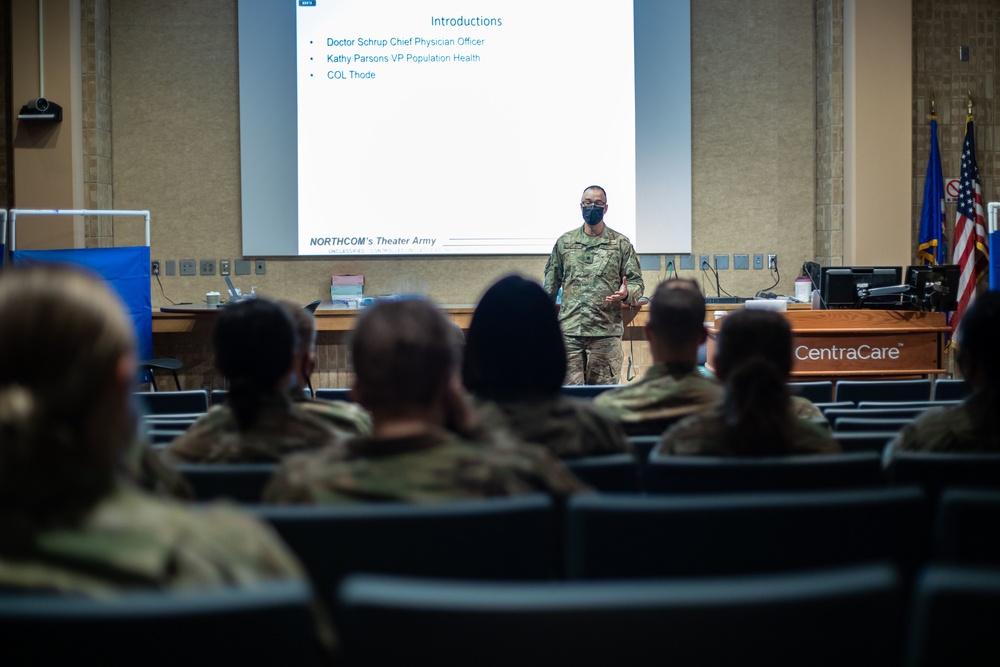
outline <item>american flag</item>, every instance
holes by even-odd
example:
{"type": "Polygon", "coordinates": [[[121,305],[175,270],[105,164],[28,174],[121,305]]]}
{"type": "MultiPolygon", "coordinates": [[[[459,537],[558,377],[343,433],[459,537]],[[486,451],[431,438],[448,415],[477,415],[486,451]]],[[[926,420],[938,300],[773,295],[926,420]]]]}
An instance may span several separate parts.
{"type": "Polygon", "coordinates": [[[974,124],[971,118],[967,121],[967,130],[962,151],[960,187],[955,228],[954,253],[954,263],[960,266],[957,309],[952,319],[952,332],[956,331],[960,320],[965,311],[974,299],[977,281],[988,271],[988,254],[986,242],[986,230],[979,174],[975,154],[974,124]]]}

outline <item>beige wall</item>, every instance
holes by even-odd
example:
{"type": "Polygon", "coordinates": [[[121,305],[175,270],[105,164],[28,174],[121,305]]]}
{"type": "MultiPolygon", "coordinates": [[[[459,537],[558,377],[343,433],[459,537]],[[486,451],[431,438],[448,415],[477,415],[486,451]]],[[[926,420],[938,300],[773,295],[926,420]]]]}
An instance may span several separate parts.
{"type": "MultiPolygon", "coordinates": [[[[14,205],[19,208],[66,209],[83,209],[83,165],[81,104],[80,9],[78,0],[48,0],[44,5],[44,97],[63,106],[64,113],[62,123],[15,120],[22,105],[39,96],[39,23],[38,4],[33,2],[12,2],[12,55],[11,110],[15,117],[13,129],[13,153],[14,205]]],[[[83,247],[83,221],[70,217],[32,217],[18,223],[18,248],[52,248],[83,247]]]]}
{"type": "MultiPolygon", "coordinates": [[[[814,153],[813,9],[811,0],[756,0],[745,3],[700,0],[692,5],[694,197],[693,230],[695,253],[777,253],[783,277],[781,289],[787,293],[802,261],[813,257],[814,153]]],[[[238,112],[236,3],[158,2],[150,0],[111,0],[114,207],[147,208],[153,213],[152,251],[153,259],[238,259],[241,253],[238,112]]],[[[391,259],[379,258],[345,260],[268,258],[268,275],[238,277],[236,285],[307,302],[324,295],[332,273],[364,273],[367,292],[423,291],[444,303],[471,303],[496,278],[514,270],[540,278],[545,257],[391,259]]],[[[175,301],[193,301],[219,286],[220,278],[162,277],[165,294],[175,301]]],[[[749,295],[772,284],[767,271],[730,271],[721,272],[722,288],[734,294],[749,295]]],[[[663,272],[646,273],[650,289],[663,272]]],[[[154,306],[166,304],[154,284],[154,306]]]]}
{"type": "MultiPolygon", "coordinates": [[[[929,102],[932,92],[936,97],[939,126],[938,133],[943,175],[947,179],[959,177],[962,145],[966,130],[966,99],[970,90],[975,101],[976,156],[979,167],[984,201],[997,201],[1000,197],[1000,134],[997,130],[996,106],[999,98],[996,80],[1000,70],[1000,43],[996,40],[1000,30],[1000,3],[990,0],[973,0],[963,3],[964,11],[955,11],[955,3],[936,0],[913,0],[914,34],[912,177],[912,253],[915,257],[922,207],[924,182],[929,152],[929,102]],[[970,47],[969,61],[959,61],[958,48],[962,44],[970,47]]],[[[949,262],[957,207],[952,203],[946,205],[946,236],[949,242],[949,262]]]]}
{"type": "Polygon", "coordinates": [[[911,0],[844,0],[844,91],[845,105],[844,128],[844,264],[870,264],[905,265],[910,263],[910,208],[912,182],[910,172],[912,85],[912,37],[911,0]]]}

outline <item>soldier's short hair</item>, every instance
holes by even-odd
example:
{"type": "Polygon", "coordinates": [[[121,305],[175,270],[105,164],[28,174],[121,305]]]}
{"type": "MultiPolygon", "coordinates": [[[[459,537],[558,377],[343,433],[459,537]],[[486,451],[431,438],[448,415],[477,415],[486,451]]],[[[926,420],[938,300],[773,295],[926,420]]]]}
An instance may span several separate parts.
{"type": "Polygon", "coordinates": [[[581,195],[581,201],[582,201],[586,192],[590,190],[596,189],[601,191],[604,197],[605,204],[607,204],[607,194],[605,190],[602,186],[596,185],[590,185],[584,189],[581,195]]]}
{"type": "Polygon", "coordinates": [[[356,380],[355,385],[364,406],[370,410],[430,406],[437,399],[439,393],[454,372],[457,358],[453,327],[435,306],[423,299],[407,299],[396,301],[380,301],[370,307],[359,317],[351,337],[351,355],[356,380]]]}
{"type": "Polygon", "coordinates": [[[666,343],[677,345],[700,341],[703,334],[706,309],[705,299],[696,282],[689,279],[673,278],[659,284],[651,297],[649,309],[649,323],[654,335],[666,343]]]}

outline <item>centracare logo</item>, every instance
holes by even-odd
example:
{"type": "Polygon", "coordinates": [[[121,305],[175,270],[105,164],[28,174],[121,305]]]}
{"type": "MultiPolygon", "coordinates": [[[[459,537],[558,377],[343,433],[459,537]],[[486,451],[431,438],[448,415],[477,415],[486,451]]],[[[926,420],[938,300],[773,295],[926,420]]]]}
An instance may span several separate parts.
{"type": "Polygon", "coordinates": [[[812,347],[805,345],[801,345],[795,348],[795,358],[800,361],[839,360],[896,360],[900,358],[900,346],[886,347],[875,347],[865,344],[852,347],[831,345],[827,347],[812,347]]]}

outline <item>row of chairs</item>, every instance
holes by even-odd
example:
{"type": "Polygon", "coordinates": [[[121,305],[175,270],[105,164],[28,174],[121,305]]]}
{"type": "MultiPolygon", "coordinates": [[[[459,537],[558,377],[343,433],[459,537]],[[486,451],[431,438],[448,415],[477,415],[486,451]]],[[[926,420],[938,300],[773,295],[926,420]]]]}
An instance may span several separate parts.
{"type": "MultiPolygon", "coordinates": [[[[222,389],[215,389],[210,392],[206,390],[188,390],[168,392],[141,391],[134,393],[148,415],[180,415],[203,414],[212,406],[223,403],[228,395],[228,390],[222,389]]],[[[350,400],[350,389],[342,388],[316,389],[316,396],[321,399],[346,401],[350,400]]],[[[310,391],[306,389],[307,396],[310,391]]]]}
{"type": "MultiPolygon", "coordinates": [[[[935,497],[944,488],[954,486],[1000,488],[1000,455],[984,454],[893,452],[889,455],[876,451],[859,451],[836,455],[751,458],[652,456],[624,454],[586,458],[566,461],[567,467],[583,481],[598,491],[659,494],[689,494],[730,492],[816,490],[882,487],[886,485],[918,485],[935,497]]],[[[192,464],[175,466],[192,486],[199,500],[227,497],[242,502],[257,502],[277,466],[271,463],[192,464]]]]}
{"type": "MultiPolygon", "coordinates": [[[[853,406],[869,401],[890,402],[894,403],[921,401],[925,402],[960,401],[968,396],[971,390],[964,380],[890,380],[884,381],[840,381],[835,384],[829,381],[815,382],[790,382],[793,392],[819,404],[840,403],[849,403],[853,406]]],[[[209,407],[225,400],[227,390],[217,389],[210,392],[203,390],[193,390],[169,392],[136,392],[150,414],[196,413],[206,411],[209,407]]],[[[614,387],[607,385],[577,385],[563,387],[563,394],[584,398],[591,398],[614,387]]],[[[350,388],[322,388],[316,390],[316,397],[327,400],[350,400],[350,388]]]]}
{"type": "MultiPolygon", "coordinates": [[[[629,582],[518,583],[462,582],[365,575],[351,576],[338,591],[336,612],[345,666],[410,664],[504,666],[644,664],[668,663],[675,666],[728,664],[809,665],[995,665],[1000,645],[996,631],[1000,601],[1000,572],[934,565],[920,574],[912,604],[906,604],[898,573],[889,565],[873,564],[832,570],[691,580],[658,579],[629,582]]],[[[276,582],[238,590],[225,589],[182,593],[163,591],[132,593],[100,600],[50,595],[0,595],[0,660],[5,664],[77,663],[81,657],[106,665],[247,664],[317,664],[308,588],[293,582],[276,582]]]]}
{"type": "MultiPolygon", "coordinates": [[[[790,382],[789,385],[793,392],[815,403],[844,402],[859,403],[865,401],[923,401],[964,400],[972,390],[963,379],[943,379],[934,381],[927,379],[916,380],[869,380],[859,381],[845,380],[836,382],[826,381],[790,382]]],[[[563,387],[563,394],[580,398],[592,398],[614,387],[605,385],[578,385],[563,387]]]]}
{"type": "Polygon", "coordinates": [[[496,499],[459,501],[434,505],[386,504],[306,506],[244,505],[245,509],[271,524],[302,561],[320,591],[329,594],[344,576],[359,572],[412,576],[499,580],[576,580],[714,576],[790,571],[882,561],[890,562],[908,577],[926,562],[1000,567],[1000,537],[994,529],[1000,520],[1000,490],[948,489],[935,504],[917,487],[866,490],[713,495],[680,497],[656,497],[629,495],[572,497],[562,508],[543,495],[496,499]]]}

